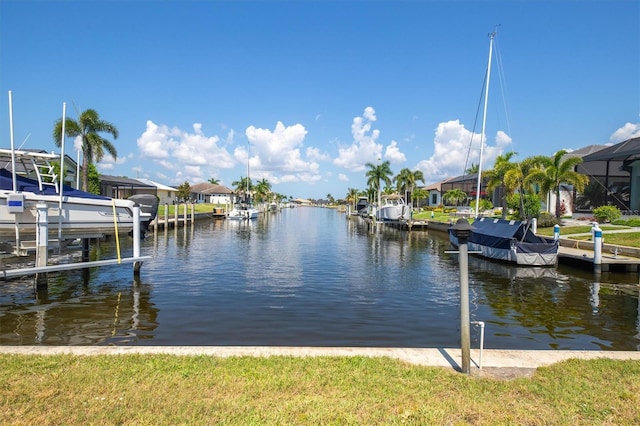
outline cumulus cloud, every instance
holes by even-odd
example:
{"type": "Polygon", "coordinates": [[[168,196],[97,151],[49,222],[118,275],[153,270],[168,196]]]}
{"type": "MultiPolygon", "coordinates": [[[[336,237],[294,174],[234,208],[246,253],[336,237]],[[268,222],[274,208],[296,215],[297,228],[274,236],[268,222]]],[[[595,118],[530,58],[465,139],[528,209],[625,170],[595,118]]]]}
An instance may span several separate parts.
{"type": "MultiPolygon", "coordinates": [[[[200,123],[194,123],[192,132],[185,131],[175,127],[170,128],[166,125],[159,125],[148,119],[146,129],[137,141],[137,146],[142,157],[151,160],[165,170],[155,171],[158,176],[168,170],[179,170],[170,180],[174,183],[180,183],[186,180],[192,183],[198,183],[216,174],[217,169],[234,167],[235,161],[229,152],[224,148],[218,136],[205,136],[200,123]]],[[[226,137],[232,139],[234,134],[232,129],[226,137]]]]}
{"type": "Polygon", "coordinates": [[[339,173],[338,176],[338,178],[340,181],[347,182],[349,181],[349,179],[345,174],[341,173],[339,173]]]}
{"type": "Polygon", "coordinates": [[[307,149],[305,159],[301,153],[307,131],[301,124],[286,126],[279,120],[273,130],[250,126],[246,129],[245,133],[249,143],[249,147],[241,146],[236,147],[233,154],[236,160],[246,164],[248,157],[249,159],[251,178],[266,179],[273,184],[285,182],[302,182],[313,183],[321,179],[319,172],[319,165],[315,160],[322,157],[318,149],[307,149]]]}
{"type": "Polygon", "coordinates": [[[406,161],[406,157],[399,149],[396,141],[392,141],[385,149],[382,144],[377,142],[381,132],[377,129],[372,129],[372,125],[377,119],[374,108],[370,107],[366,107],[361,117],[354,117],[352,124],[352,129],[353,143],[348,146],[339,148],[338,157],[333,160],[333,164],[347,169],[353,172],[361,172],[365,170],[366,163],[374,163],[383,157],[383,149],[384,151],[384,158],[394,164],[402,163],[406,161]]]}
{"type": "Polygon", "coordinates": [[[391,164],[400,164],[405,162],[406,158],[405,154],[400,151],[395,140],[392,140],[391,144],[386,147],[385,151],[384,158],[390,161],[391,164]]]}
{"type": "Polygon", "coordinates": [[[610,142],[614,144],[624,141],[631,138],[640,137],[640,123],[626,123],[624,126],[618,129],[612,134],[610,138],[610,142]]]}
{"type": "MultiPolygon", "coordinates": [[[[440,181],[448,177],[460,176],[473,164],[478,164],[480,155],[480,135],[467,130],[457,119],[441,123],[436,128],[434,140],[434,152],[431,157],[418,163],[417,168],[423,172],[427,183],[440,181]],[[472,140],[471,149],[468,147],[472,140]]],[[[486,139],[483,157],[483,170],[494,163],[496,157],[504,151],[506,146],[511,142],[511,138],[503,131],[497,131],[493,145],[489,145],[486,139]]]]}

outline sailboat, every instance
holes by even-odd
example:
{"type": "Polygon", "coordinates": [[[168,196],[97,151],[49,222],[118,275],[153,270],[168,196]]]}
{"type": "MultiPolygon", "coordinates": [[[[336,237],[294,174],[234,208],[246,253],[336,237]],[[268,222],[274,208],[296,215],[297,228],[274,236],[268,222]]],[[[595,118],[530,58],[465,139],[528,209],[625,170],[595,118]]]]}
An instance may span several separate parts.
{"type": "Polygon", "coordinates": [[[250,220],[258,218],[259,210],[254,207],[251,201],[250,190],[250,183],[251,185],[249,162],[250,158],[248,153],[247,164],[247,183],[246,192],[241,203],[235,205],[233,209],[228,214],[227,218],[233,220],[250,220]]]}
{"type": "MultiPolygon", "coordinates": [[[[479,165],[477,180],[476,202],[475,213],[476,220],[472,224],[472,229],[468,239],[468,250],[482,257],[527,266],[552,266],[557,264],[559,245],[558,241],[548,239],[535,235],[528,221],[524,221],[488,218],[480,218],[478,213],[482,175],[482,167],[484,143],[484,137],[486,130],[486,122],[491,65],[495,32],[490,35],[489,57],[486,74],[484,104],[479,165]]],[[[449,233],[451,245],[458,248],[458,239],[451,227],[449,233]]]]}

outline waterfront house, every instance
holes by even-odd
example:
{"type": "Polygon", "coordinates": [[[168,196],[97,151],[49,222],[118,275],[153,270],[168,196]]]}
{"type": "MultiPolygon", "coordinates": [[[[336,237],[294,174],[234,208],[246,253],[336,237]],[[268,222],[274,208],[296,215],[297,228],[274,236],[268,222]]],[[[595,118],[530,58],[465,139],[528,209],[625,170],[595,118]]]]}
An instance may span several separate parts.
{"type": "Polygon", "coordinates": [[[191,186],[190,198],[197,203],[209,203],[219,205],[232,205],[234,194],[232,190],[223,185],[213,184],[206,182],[202,182],[191,186]]]}
{"type": "Polygon", "coordinates": [[[156,195],[158,198],[160,205],[169,204],[174,204],[177,200],[177,195],[178,191],[177,188],[169,186],[153,181],[149,179],[138,178],[139,181],[145,184],[152,186],[156,188],[156,195]]]}

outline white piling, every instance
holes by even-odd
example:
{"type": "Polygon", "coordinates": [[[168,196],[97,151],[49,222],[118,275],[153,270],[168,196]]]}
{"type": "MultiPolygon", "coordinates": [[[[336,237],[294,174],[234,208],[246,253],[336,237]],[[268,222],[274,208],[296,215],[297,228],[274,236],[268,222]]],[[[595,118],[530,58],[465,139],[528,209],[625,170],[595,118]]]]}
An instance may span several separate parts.
{"type": "Polygon", "coordinates": [[[594,239],[593,237],[594,251],[594,260],[593,258],[594,265],[598,265],[598,266],[602,264],[602,231],[596,222],[593,227],[593,233],[594,239]]]}
{"type": "Polygon", "coordinates": [[[560,227],[557,223],[555,226],[554,224],[554,240],[557,241],[559,240],[560,236],[560,227]]]}
{"type": "MultiPolygon", "coordinates": [[[[36,234],[36,267],[46,267],[48,263],[48,208],[46,204],[36,204],[37,213],[36,234]]],[[[46,287],[47,283],[47,273],[37,273],[35,279],[36,288],[46,287]]]]}

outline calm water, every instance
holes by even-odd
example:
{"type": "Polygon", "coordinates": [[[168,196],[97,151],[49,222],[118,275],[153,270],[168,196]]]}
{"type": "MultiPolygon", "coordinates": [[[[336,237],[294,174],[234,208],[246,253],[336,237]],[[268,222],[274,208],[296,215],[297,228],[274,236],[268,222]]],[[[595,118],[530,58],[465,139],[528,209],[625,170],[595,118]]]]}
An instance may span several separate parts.
{"type": "MultiPolygon", "coordinates": [[[[143,265],[139,280],[134,280],[130,265],[51,274],[48,292],[34,295],[30,278],[0,283],[0,345],[274,345],[418,347],[460,347],[458,271],[456,255],[444,253],[450,247],[443,234],[385,229],[371,234],[362,222],[345,220],[345,215],[329,209],[297,208],[271,214],[252,223],[204,220],[185,228],[162,230],[143,241],[142,254],[154,257],[143,265]]],[[[486,322],[485,348],[639,350],[640,344],[638,281],[637,274],[601,274],[564,268],[526,269],[470,258],[470,320],[486,322]]],[[[111,242],[92,248],[92,259],[114,257],[111,242]]],[[[478,347],[477,331],[472,327],[472,346],[478,347]]]]}

